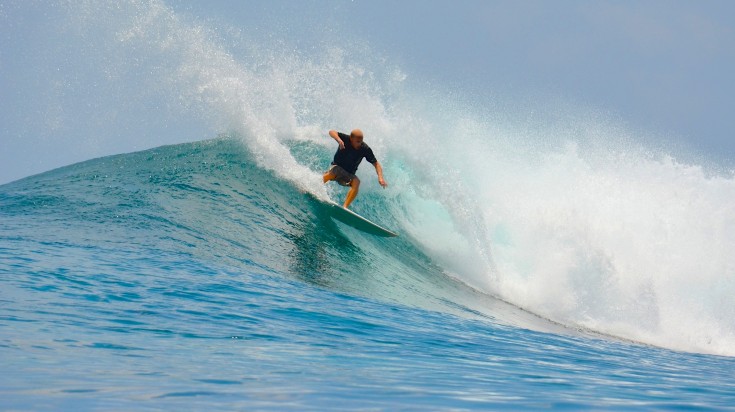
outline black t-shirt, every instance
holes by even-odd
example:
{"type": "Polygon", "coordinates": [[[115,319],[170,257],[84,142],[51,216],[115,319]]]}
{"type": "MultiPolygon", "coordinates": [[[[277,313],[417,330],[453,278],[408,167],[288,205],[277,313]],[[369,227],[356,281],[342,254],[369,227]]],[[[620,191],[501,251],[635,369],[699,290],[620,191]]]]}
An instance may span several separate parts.
{"type": "Polygon", "coordinates": [[[341,167],[351,174],[355,174],[359,165],[364,157],[366,160],[372,164],[376,164],[377,160],[374,155],[372,149],[365,143],[363,141],[359,149],[354,149],[350,141],[349,135],[338,133],[339,138],[344,142],[345,148],[344,150],[338,149],[334,156],[334,159],[332,163],[341,167]]]}

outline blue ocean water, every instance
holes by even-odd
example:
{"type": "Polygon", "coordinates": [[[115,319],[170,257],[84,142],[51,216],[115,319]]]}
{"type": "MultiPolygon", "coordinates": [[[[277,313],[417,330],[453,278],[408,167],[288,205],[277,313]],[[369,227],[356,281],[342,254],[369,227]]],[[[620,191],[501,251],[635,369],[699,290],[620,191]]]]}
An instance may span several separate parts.
{"type": "Polygon", "coordinates": [[[490,99],[471,97],[463,90],[416,80],[359,41],[327,36],[315,45],[278,38],[279,31],[227,26],[194,17],[161,1],[15,3],[0,9],[0,18],[16,27],[46,17],[22,54],[34,56],[27,72],[42,92],[35,101],[17,92],[14,108],[28,137],[58,141],[91,159],[0,185],[0,395],[0,410],[476,410],[501,409],[732,409],[735,404],[735,299],[735,208],[735,173],[727,166],[648,147],[647,137],[580,107],[553,107],[558,116],[517,114],[490,99]],[[361,127],[386,172],[389,188],[378,187],[372,167],[364,162],[357,174],[364,181],[352,209],[401,235],[390,239],[369,236],[332,219],[322,200],[341,200],[346,190],[320,181],[336,147],[325,131],[361,127]]]}
{"type": "Polygon", "coordinates": [[[449,278],[407,238],[387,239],[363,235],[320,215],[320,203],[267,170],[257,167],[237,137],[223,138],[92,160],[0,186],[0,355],[5,373],[0,375],[0,405],[3,410],[69,410],[244,409],[248,410],[443,409],[461,410],[566,408],[573,409],[726,409],[735,404],[734,358],[673,351],[555,325],[449,278]],[[535,330],[517,324],[534,324],[535,330]]]}

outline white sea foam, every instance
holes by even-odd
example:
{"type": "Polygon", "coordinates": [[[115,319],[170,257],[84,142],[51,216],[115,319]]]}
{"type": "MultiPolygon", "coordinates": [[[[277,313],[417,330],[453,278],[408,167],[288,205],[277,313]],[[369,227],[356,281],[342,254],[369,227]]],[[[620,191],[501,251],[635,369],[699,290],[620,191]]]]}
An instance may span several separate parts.
{"type": "Polygon", "coordinates": [[[494,266],[486,275],[492,280],[486,290],[545,317],[567,324],[670,348],[735,355],[735,325],[730,320],[735,312],[735,301],[729,298],[735,293],[735,257],[729,252],[735,248],[735,180],[731,173],[720,174],[708,173],[703,166],[681,162],[664,153],[651,152],[623,135],[621,129],[608,124],[590,124],[576,119],[572,125],[539,129],[514,145],[506,136],[525,135],[510,125],[495,138],[485,135],[490,126],[477,121],[475,131],[459,128],[439,150],[444,158],[448,152],[456,157],[451,167],[470,184],[440,190],[445,195],[476,196],[474,209],[455,211],[456,206],[447,205],[456,220],[471,219],[472,225],[484,222],[494,266]]]}

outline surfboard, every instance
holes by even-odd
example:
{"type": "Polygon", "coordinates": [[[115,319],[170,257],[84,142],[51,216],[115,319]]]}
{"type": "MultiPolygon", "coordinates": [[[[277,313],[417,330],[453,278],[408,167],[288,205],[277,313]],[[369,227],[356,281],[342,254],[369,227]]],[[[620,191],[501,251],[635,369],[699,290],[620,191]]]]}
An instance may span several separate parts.
{"type": "Polygon", "coordinates": [[[326,203],[330,208],[330,216],[335,219],[345,224],[363,232],[377,236],[386,237],[396,237],[399,235],[371,221],[360,215],[333,202],[330,201],[326,203]]]}

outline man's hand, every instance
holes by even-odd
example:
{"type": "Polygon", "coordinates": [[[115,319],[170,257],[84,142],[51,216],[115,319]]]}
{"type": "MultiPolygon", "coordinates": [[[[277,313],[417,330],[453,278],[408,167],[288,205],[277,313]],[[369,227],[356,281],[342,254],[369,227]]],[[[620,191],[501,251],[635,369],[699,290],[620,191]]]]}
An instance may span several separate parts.
{"type": "Polygon", "coordinates": [[[379,178],[379,183],[383,188],[387,188],[388,184],[383,178],[379,178]]]}
{"type": "Polygon", "coordinates": [[[345,145],[343,141],[340,138],[339,143],[339,150],[343,150],[345,149],[345,145]]]}

